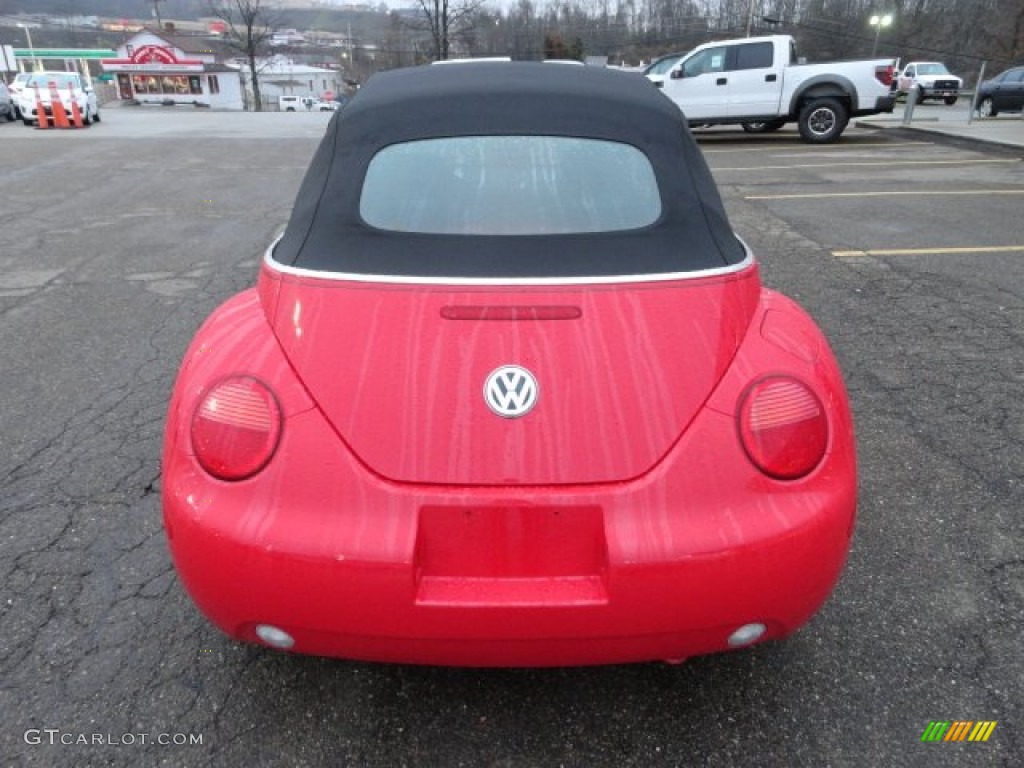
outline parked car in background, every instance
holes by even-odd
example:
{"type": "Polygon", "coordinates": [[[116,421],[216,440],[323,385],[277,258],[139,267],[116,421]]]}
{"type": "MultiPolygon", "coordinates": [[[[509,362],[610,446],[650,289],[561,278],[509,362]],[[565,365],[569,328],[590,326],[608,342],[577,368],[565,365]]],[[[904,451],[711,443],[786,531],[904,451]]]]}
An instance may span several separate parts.
{"type": "Polygon", "coordinates": [[[985,81],[978,87],[976,102],[978,114],[983,117],[994,117],[1000,112],[1018,112],[1024,110],[1024,65],[1007,70],[993,78],[985,81]]]}
{"type": "Polygon", "coordinates": [[[851,414],[837,361],[819,327],[795,302],[762,285],[754,253],[733,231],[712,175],[678,108],[634,75],[597,67],[473,62],[398,69],[376,74],[331,121],[296,197],[285,232],[265,250],[255,286],[229,299],[204,322],[185,355],[169,403],[162,464],[162,504],[170,551],[185,588],[202,611],[229,636],[284,651],[390,662],[472,666],[555,666],[681,659],[786,637],[803,625],[828,597],[844,565],[855,520],[857,477],[851,414]]]}
{"type": "Polygon", "coordinates": [[[72,101],[77,103],[84,124],[89,125],[100,120],[97,98],[94,89],[86,83],[78,73],[62,71],[45,71],[30,73],[17,99],[22,121],[28,126],[38,121],[37,110],[37,97],[46,115],[52,115],[51,100],[51,84],[56,87],[59,99],[66,112],[70,115],[72,101]]]}
{"type": "Polygon", "coordinates": [[[307,111],[311,111],[315,109],[319,101],[316,97],[311,96],[293,95],[281,95],[279,98],[279,109],[286,112],[307,111]]]}
{"type": "Polygon", "coordinates": [[[21,119],[21,115],[19,105],[19,96],[25,84],[31,76],[31,73],[23,73],[16,74],[16,76],[8,86],[14,105],[15,119],[21,119]]]}
{"type": "Polygon", "coordinates": [[[890,88],[895,62],[890,58],[809,64],[799,63],[794,39],[786,34],[711,42],[697,47],[672,66],[663,85],[663,93],[678,105],[691,125],[741,124],[748,132],[764,132],[776,130],[788,122],[796,122],[802,139],[813,144],[838,141],[850,118],[892,111],[895,98],[890,88]]]}
{"type": "Polygon", "coordinates": [[[942,99],[946,105],[956,104],[962,84],[962,78],[952,75],[944,64],[940,62],[910,62],[904,68],[898,79],[898,88],[900,93],[907,94],[914,90],[919,103],[929,99],[942,99]]]}
{"type": "Polygon", "coordinates": [[[642,71],[644,76],[658,87],[663,87],[664,80],[673,67],[686,55],[686,52],[665,55],[656,59],[642,71]]]}
{"type": "Polygon", "coordinates": [[[8,122],[16,120],[15,106],[10,92],[6,84],[0,83],[0,117],[4,117],[8,122]]]}

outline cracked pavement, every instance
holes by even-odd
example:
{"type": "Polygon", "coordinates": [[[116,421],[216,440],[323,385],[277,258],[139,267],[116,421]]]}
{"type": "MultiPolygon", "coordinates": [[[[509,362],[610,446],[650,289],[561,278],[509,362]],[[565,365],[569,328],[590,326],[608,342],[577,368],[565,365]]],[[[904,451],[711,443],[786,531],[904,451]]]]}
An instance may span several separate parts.
{"type": "MultiPolygon", "coordinates": [[[[1024,189],[1022,164],[969,167],[862,168],[844,165],[844,151],[880,160],[911,152],[898,135],[851,130],[835,148],[807,147],[786,131],[756,140],[730,131],[699,134],[736,228],[760,256],[765,282],[800,301],[823,326],[844,368],[857,423],[861,484],[858,526],[846,571],[834,595],[808,626],[787,641],[684,663],[555,670],[462,670],[365,664],[285,655],[228,641],[189,602],[171,566],[161,523],[159,454],[166,404],[180,358],[195,329],[219,302],[253,283],[262,251],[282,226],[327,117],[319,115],[237,115],[108,109],[101,125],[82,132],[41,134],[16,124],[0,125],[8,181],[0,195],[5,237],[0,250],[0,675],[0,754],[4,765],[582,766],[721,765],[1014,765],[1024,751],[1021,638],[1024,609],[1024,407],[1024,269],[1019,254],[835,258],[832,250],[1024,242],[1018,198],[783,200],[749,199],[783,193],[929,188],[1024,189]],[[921,744],[920,735],[931,720],[998,720],[986,744],[921,744]],[[155,744],[160,735],[202,735],[202,744],[155,744]],[[784,170],[810,157],[834,157],[834,166],[784,170]]],[[[915,158],[1009,158],[1013,155],[919,141],[915,158]]]]}

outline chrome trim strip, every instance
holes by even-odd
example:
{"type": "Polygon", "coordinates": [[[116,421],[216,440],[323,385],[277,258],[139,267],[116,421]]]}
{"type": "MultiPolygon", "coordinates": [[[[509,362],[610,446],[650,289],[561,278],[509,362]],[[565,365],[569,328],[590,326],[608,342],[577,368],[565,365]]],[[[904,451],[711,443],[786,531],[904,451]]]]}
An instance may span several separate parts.
{"type": "Polygon", "coordinates": [[[352,282],[415,285],[480,286],[549,286],[594,285],[659,282],[708,278],[741,272],[754,264],[756,260],[751,249],[742,238],[737,237],[747,253],[742,261],[733,265],[696,271],[634,275],[582,277],[524,278],[496,278],[416,277],[352,273],[333,272],[292,267],[276,262],[273,257],[274,248],[284,235],[280,235],[265,250],[264,262],[270,268],[283,274],[318,279],[352,282]]]}

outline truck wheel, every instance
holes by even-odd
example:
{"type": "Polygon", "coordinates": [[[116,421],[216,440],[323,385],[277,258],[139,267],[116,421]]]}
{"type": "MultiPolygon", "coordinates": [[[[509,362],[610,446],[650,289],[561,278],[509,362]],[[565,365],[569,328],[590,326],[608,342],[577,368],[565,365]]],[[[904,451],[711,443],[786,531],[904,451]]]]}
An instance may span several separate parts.
{"type": "Polygon", "coordinates": [[[805,141],[813,143],[830,143],[836,141],[845,129],[848,122],[847,108],[837,98],[825,97],[811,100],[804,105],[799,114],[798,125],[801,136],[805,141]]]}
{"type": "Polygon", "coordinates": [[[784,125],[784,121],[762,121],[746,122],[742,123],[742,127],[745,132],[754,133],[764,133],[773,132],[779,129],[784,125]]]}
{"type": "Polygon", "coordinates": [[[997,115],[997,111],[994,105],[992,97],[986,96],[978,103],[977,110],[980,117],[993,117],[997,115]]]}
{"type": "Polygon", "coordinates": [[[918,86],[918,97],[917,99],[918,103],[923,103],[926,98],[926,94],[925,90],[923,86],[918,86]]]}
{"type": "Polygon", "coordinates": [[[944,98],[944,104],[952,106],[957,102],[958,98],[957,96],[948,96],[944,98]]]}

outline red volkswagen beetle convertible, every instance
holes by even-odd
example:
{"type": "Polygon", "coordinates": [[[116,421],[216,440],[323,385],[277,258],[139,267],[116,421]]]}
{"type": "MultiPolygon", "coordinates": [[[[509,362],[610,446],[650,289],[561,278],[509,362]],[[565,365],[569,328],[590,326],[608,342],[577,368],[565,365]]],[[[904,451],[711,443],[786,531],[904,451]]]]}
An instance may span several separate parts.
{"type": "Polygon", "coordinates": [[[375,76],[331,122],[301,187],[284,235],[267,249],[256,287],[228,300],[202,325],[184,359],[170,403],[164,449],[163,505],[170,550],[185,587],[201,610],[229,636],[296,652],[380,661],[477,666],[547,666],[679,659],[788,636],[826,600],[844,564],[854,522],[856,475],[851,419],[840,371],[820,330],[793,302],[761,286],[754,256],[731,229],[715,185],[677,107],[636,76],[594,68],[482,62],[394,71],[375,76]]]}

